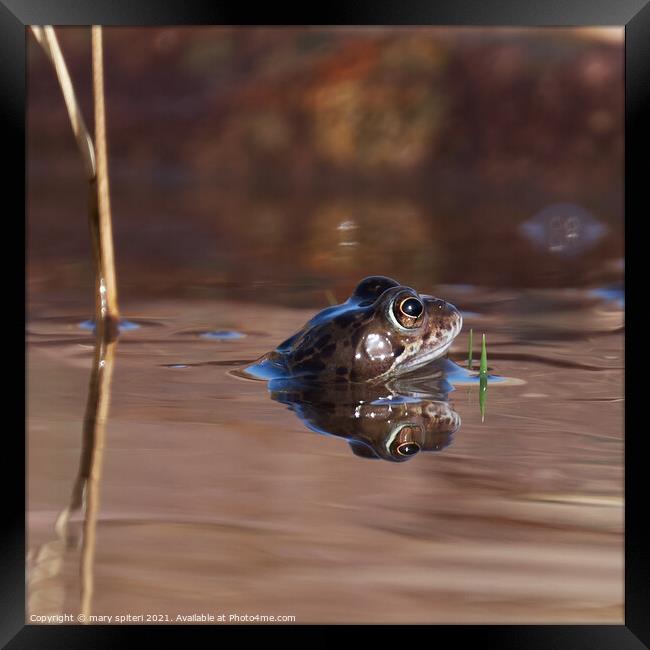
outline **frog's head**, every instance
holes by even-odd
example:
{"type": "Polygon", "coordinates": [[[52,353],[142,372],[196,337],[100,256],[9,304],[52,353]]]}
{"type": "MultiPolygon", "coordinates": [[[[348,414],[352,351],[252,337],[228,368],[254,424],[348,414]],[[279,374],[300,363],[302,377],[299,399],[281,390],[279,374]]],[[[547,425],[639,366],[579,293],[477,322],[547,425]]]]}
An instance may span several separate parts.
{"type": "Polygon", "coordinates": [[[365,279],[358,285],[349,301],[356,304],[363,314],[351,327],[349,334],[353,342],[350,362],[350,381],[365,381],[392,377],[411,372],[445,355],[454,339],[462,329],[462,316],[454,305],[436,297],[421,294],[388,278],[375,276],[365,279]]]}
{"type": "Polygon", "coordinates": [[[363,280],[345,303],[327,308],[316,315],[297,333],[283,343],[263,361],[291,376],[320,382],[355,383],[389,379],[412,371],[444,355],[462,327],[462,318],[459,311],[451,304],[432,296],[418,294],[415,290],[383,276],[373,276],[363,280]]]}

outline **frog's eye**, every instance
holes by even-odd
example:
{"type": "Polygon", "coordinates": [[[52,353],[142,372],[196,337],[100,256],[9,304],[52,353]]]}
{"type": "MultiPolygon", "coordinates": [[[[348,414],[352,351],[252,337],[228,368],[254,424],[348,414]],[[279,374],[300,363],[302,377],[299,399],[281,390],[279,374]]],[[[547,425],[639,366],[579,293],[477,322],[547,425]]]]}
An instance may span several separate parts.
{"type": "Polygon", "coordinates": [[[421,301],[413,295],[399,298],[393,303],[393,314],[398,323],[403,327],[408,328],[414,328],[421,324],[421,318],[424,311],[424,307],[421,301]]]}
{"type": "Polygon", "coordinates": [[[420,445],[416,442],[405,442],[400,444],[396,448],[396,453],[401,456],[411,456],[417,454],[421,449],[420,445]]]}
{"type": "Polygon", "coordinates": [[[422,440],[422,428],[416,425],[408,424],[402,427],[391,444],[389,450],[395,460],[405,460],[417,454],[422,450],[422,446],[418,439],[422,440]]]}
{"type": "Polygon", "coordinates": [[[423,310],[423,305],[418,299],[411,297],[412,298],[407,298],[401,301],[399,305],[400,312],[405,316],[409,317],[418,318],[423,310]]]}

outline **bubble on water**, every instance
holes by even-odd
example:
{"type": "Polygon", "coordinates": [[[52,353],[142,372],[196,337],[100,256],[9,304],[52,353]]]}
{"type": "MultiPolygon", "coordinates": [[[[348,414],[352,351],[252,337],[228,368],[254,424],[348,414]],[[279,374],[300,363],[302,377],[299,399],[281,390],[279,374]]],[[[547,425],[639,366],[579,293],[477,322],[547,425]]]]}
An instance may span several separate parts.
{"type": "Polygon", "coordinates": [[[245,334],[236,331],[228,330],[219,330],[217,331],[211,331],[200,334],[200,338],[211,340],[219,340],[223,341],[232,340],[237,340],[245,337],[245,334]]]}
{"type": "Polygon", "coordinates": [[[558,255],[571,255],[581,253],[594,246],[607,233],[608,227],[596,219],[586,210],[580,206],[568,203],[562,203],[548,206],[524,223],[519,226],[520,232],[532,243],[541,250],[558,255]]]}

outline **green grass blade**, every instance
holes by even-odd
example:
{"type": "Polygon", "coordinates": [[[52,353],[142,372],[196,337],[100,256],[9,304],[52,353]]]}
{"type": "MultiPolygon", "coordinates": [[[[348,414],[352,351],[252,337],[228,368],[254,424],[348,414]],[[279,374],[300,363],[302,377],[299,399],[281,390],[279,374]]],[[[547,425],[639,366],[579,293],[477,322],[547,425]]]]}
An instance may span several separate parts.
{"type": "Polygon", "coordinates": [[[487,376],[487,358],[486,337],[484,333],[482,339],[482,344],[480,364],[479,373],[487,376]]]}

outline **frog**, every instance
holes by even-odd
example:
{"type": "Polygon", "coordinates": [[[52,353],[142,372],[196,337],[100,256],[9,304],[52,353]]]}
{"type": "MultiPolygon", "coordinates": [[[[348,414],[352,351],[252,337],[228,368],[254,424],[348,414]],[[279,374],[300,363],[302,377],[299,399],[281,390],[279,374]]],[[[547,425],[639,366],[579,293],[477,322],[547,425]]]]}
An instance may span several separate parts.
{"type": "Polygon", "coordinates": [[[440,298],[418,292],[414,289],[386,276],[374,275],[362,279],[345,302],[323,309],[312,318],[297,332],[245,369],[247,376],[266,380],[289,377],[307,382],[330,384],[364,384],[381,383],[393,378],[412,373],[445,356],[454,340],[461,330],[463,321],[460,311],[452,304],[440,298]]]}

